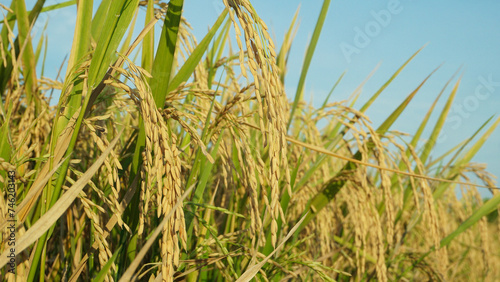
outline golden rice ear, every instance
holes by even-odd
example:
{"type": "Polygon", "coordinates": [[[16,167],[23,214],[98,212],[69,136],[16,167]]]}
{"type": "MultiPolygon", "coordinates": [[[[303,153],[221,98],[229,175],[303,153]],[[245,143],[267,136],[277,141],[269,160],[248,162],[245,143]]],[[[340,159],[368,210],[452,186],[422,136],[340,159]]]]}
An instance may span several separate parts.
{"type": "MultiPolygon", "coordinates": [[[[439,102],[440,92],[414,136],[388,131],[426,79],[376,131],[365,112],[420,50],[404,63],[359,110],[353,108],[373,71],[355,89],[347,101],[328,102],[343,73],[319,109],[301,99],[307,70],[330,0],[324,0],[317,26],[305,55],[303,75],[299,78],[295,103],[288,103],[283,84],[287,57],[295,30],[291,27],[278,56],[267,27],[248,0],[216,0],[224,9],[204,39],[198,43],[180,10],[181,0],[167,4],[157,0],[103,0],[95,14],[92,1],[69,1],[51,6],[36,5],[28,12],[25,0],[14,0],[10,8],[1,4],[0,61],[0,194],[1,266],[6,263],[14,235],[17,257],[15,269],[18,281],[30,281],[43,274],[46,280],[142,281],[249,280],[357,280],[397,281],[406,280],[467,281],[471,276],[486,281],[498,281],[500,276],[498,207],[500,200],[494,177],[486,172],[486,167],[470,161],[500,122],[500,118],[479,137],[489,120],[471,137],[441,156],[429,155],[457,90],[457,82],[428,140],[422,141],[426,125],[439,102]],[[31,36],[38,15],[77,3],[77,24],[64,78],[35,77],[48,49],[44,34],[35,51],[31,36]],[[139,35],[132,41],[137,25],[131,21],[134,13],[147,15],[139,35]],[[161,48],[155,47],[155,23],[165,20],[161,48]],[[50,106],[48,96],[54,90],[62,91],[57,107],[50,106]],[[495,197],[486,201],[478,187],[488,188],[495,197]],[[151,91],[149,82],[161,81],[162,86],[151,91]],[[79,116],[82,98],[89,106],[79,116]],[[3,170],[16,172],[12,179],[3,170]],[[141,45],[136,59],[132,52],[141,45]],[[17,187],[13,197],[11,184],[17,187]],[[117,10],[126,5],[124,14],[117,10]]],[[[3,268],[4,280],[14,281],[16,277],[3,268]]]]}
{"type": "MultiPolygon", "coordinates": [[[[247,77],[243,45],[240,38],[241,34],[238,24],[243,28],[245,39],[249,70],[253,77],[256,90],[256,97],[259,104],[258,110],[261,130],[265,133],[269,151],[270,161],[269,174],[271,193],[270,197],[271,233],[271,239],[272,247],[276,246],[278,230],[278,219],[283,213],[280,202],[282,192],[280,188],[280,180],[284,177],[284,185],[288,195],[292,194],[290,186],[290,175],[288,169],[286,135],[286,115],[285,111],[287,100],[279,75],[279,68],[276,64],[274,45],[267,31],[267,27],[255,12],[249,1],[245,0],[231,1],[225,0],[225,5],[231,9],[230,15],[236,34],[238,46],[240,50],[240,67],[243,75],[247,77]],[[264,95],[264,101],[260,97],[264,95]]],[[[286,218],[281,218],[284,222],[286,218]]]]}

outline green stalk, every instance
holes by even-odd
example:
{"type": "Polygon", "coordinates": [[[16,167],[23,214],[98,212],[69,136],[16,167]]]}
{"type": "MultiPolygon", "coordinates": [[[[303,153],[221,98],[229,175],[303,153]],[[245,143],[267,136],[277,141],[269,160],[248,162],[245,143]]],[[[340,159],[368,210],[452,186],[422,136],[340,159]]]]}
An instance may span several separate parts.
{"type": "MultiPolygon", "coordinates": [[[[84,105],[83,109],[82,109],[75,125],[75,129],[72,136],[71,140],[65,155],[65,160],[61,166],[60,172],[56,182],[54,189],[49,189],[49,191],[52,190],[52,197],[50,197],[50,201],[47,210],[54,205],[57,200],[60,196],[62,187],[66,179],[67,172],[69,167],[70,160],[70,156],[73,152],[84,115],[88,100],[91,95],[87,95],[87,100],[84,105]]],[[[39,261],[42,254],[43,245],[47,240],[48,235],[49,231],[43,234],[38,241],[44,243],[38,244],[33,258],[33,262],[28,277],[28,281],[33,281],[37,267],[39,261]]]]}
{"type": "Polygon", "coordinates": [[[41,282],[43,282],[45,279],[45,269],[46,261],[47,243],[43,244],[42,256],[40,265],[41,265],[39,280],[41,282]]]}
{"type": "Polygon", "coordinates": [[[92,274],[94,273],[94,253],[92,249],[92,245],[94,244],[95,238],[95,232],[94,221],[92,218],[90,221],[90,227],[89,250],[89,256],[88,265],[89,277],[92,278],[92,274]]]}

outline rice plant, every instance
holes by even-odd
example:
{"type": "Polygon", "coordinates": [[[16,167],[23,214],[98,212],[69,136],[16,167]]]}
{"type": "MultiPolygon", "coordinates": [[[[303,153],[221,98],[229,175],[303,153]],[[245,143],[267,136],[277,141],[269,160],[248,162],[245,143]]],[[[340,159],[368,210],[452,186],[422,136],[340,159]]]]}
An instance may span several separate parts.
{"type": "Polygon", "coordinates": [[[248,0],[222,0],[225,8],[200,42],[195,38],[183,13],[183,0],[160,1],[138,0],[68,1],[48,7],[40,0],[28,11],[24,0],[0,6],[2,12],[0,82],[1,103],[0,180],[1,274],[2,281],[274,281],[383,281],[434,280],[465,281],[473,277],[486,282],[500,280],[500,223],[498,217],[500,198],[493,175],[471,160],[497,126],[500,119],[486,121],[475,133],[433,160],[429,158],[457,92],[461,79],[452,76],[427,112],[416,132],[407,134],[390,128],[434,72],[425,77],[416,89],[407,89],[407,96],[377,128],[364,112],[377,104],[377,98],[419,53],[419,49],[391,75],[361,108],[353,107],[361,91],[354,89],[350,100],[331,102],[328,96],[319,109],[302,101],[305,79],[331,1],[324,0],[306,55],[295,95],[285,92],[284,81],[296,24],[296,14],[278,49],[270,36],[268,29],[248,0]],[[62,69],[58,78],[47,78],[37,72],[37,66],[44,65],[45,36],[35,43],[30,34],[39,14],[70,5],[77,5],[74,38],[66,69],[62,69]],[[488,200],[482,199],[477,189],[490,189],[494,197],[488,200]],[[431,113],[440,115],[434,125],[428,124],[431,113]],[[137,22],[137,13],[146,13],[145,23],[137,22]],[[443,109],[435,108],[440,98],[447,99],[443,109]],[[161,33],[155,34],[155,25],[162,25],[161,33]],[[458,198],[455,189],[460,187],[463,197],[458,198]],[[424,129],[431,128],[429,136],[423,136],[424,129]],[[133,38],[134,28],[141,32],[133,38]],[[51,93],[60,91],[58,99],[51,93]]]}

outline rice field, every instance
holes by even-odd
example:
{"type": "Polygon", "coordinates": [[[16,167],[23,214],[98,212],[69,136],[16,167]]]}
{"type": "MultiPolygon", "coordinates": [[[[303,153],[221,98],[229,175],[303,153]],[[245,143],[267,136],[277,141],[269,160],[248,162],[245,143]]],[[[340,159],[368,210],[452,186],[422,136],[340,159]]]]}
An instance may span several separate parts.
{"type": "Polygon", "coordinates": [[[494,176],[472,159],[500,122],[498,117],[478,126],[476,133],[438,157],[430,158],[461,81],[455,76],[443,83],[443,90],[430,105],[416,132],[404,133],[391,129],[432,73],[406,95],[380,125],[374,126],[365,111],[377,105],[377,98],[417,56],[421,48],[409,57],[360,108],[354,106],[360,92],[356,88],[348,101],[329,101],[342,75],[321,107],[314,107],[303,99],[306,76],[331,0],[324,0],[306,53],[296,93],[286,93],[284,85],[289,55],[297,24],[296,14],[280,45],[273,41],[268,28],[248,0],[222,0],[225,7],[203,38],[196,38],[183,14],[183,0],[160,1],[146,0],[67,1],[46,7],[43,0],[28,8],[24,0],[1,4],[0,63],[0,215],[1,239],[0,276],[2,281],[430,281],[500,281],[499,192],[494,176]],[[45,64],[46,35],[36,43],[30,34],[39,14],[77,4],[76,24],[71,51],[57,78],[47,78],[36,71],[45,64]],[[494,197],[483,200],[478,189],[489,189],[494,197]],[[137,13],[146,13],[145,22],[137,22],[137,13]],[[430,122],[431,113],[440,116],[434,124],[430,122]],[[436,107],[441,98],[446,101],[443,108],[436,107]],[[458,197],[455,189],[461,189],[463,197],[458,197]],[[153,28],[162,25],[160,34],[153,28]]]}

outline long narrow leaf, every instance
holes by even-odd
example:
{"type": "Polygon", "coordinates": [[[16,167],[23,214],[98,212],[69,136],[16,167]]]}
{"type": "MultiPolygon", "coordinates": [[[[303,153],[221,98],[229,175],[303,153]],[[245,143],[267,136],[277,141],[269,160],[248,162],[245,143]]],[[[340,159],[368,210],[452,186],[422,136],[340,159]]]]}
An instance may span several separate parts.
{"type": "Polygon", "coordinates": [[[115,53],[132,19],[134,13],[138,6],[139,0],[115,0],[110,3],[109,11],[106,14],[106,19],[104,22],[105,29],[101,26],[102,31],[97,41],[97,45],[89,69],[89,78],[88,80],[89,86],[93,88],[97,86],[96,84],[102,80],[110,65],[115,59],[115,53]]]}
{"type": "Polygon", "coordinates": [[[167,92],[171,91],[178,87],[181,83],[187,81],[200,61],[208,47],[210,42],[223,22],[228,13],[228,9],[225,9],[218,18],[207,34],[205,36],[201,42],[200,42],[186,61],[174,77],[170,83],[167,92]]]}
{"type": "Polygon", "coordinates": [[[156,107],[163,108],[166,96],[168,92],[174,60],[176,52],[176,45],[184,0],[172,0],[169,4],[160,39],[152,70],[151,88],[156,105],[156,107]]]}
{"type": "Polygon", "coordinates": [[[290,115],[287,127],[288,130],[291,124],[297,107],[299,103],[302,99],[305,81],[316,46],[327,14],[330,3],[330,0],[324,0],[311,40],[308,46],[302,67],[302,69],[297,88],[293,105],[292,106],[290,115]]]}
{"type": "Polygon", "coordinates": [[[476,223],[484,216],[488,215],[493,211],[497,209],[500,204],[500,194],[497,195],[490,199],[485,203],[478,209],[466,220],[454,231],[446,237],[442,239],[440,243],[440,247],[444,247],[448,245],[459,235],[470,228],[470,227],[476,223]]]}

